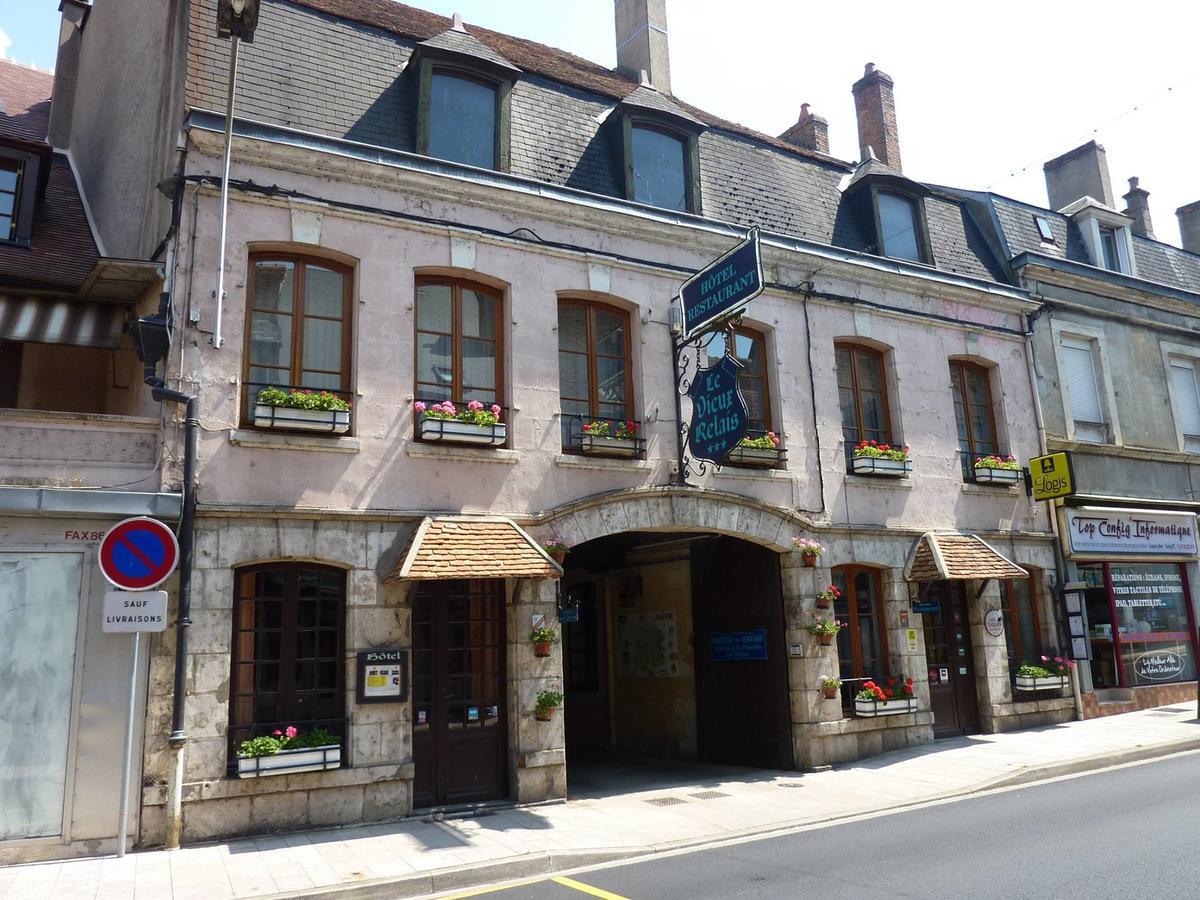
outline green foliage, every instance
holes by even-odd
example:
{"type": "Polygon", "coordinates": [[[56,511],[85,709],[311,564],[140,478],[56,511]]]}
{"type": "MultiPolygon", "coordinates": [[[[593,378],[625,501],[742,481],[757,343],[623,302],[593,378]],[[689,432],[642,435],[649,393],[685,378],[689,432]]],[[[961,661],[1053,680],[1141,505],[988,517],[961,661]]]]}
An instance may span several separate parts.
{"type": "Polygon", "coordinates": [[[974,463],[974,469],[981,469],[1021,470],[1021,465],[1015,458],[1010,455],[1004,458],[997,455],[989,455],[977,459],[974,463]]]}
{"type": "Polygon", "coordinates": [[[809,611],[807,615],[802,627],[811,634],[815,636],[836,636],[843,626],[843,624],[835,620],[822,618],[809,611]]]}
{"type": "Polygon", "coordinates": [[[832,689],[840,688],[842,682],[837,677],[827,676],[822,678],[821,683],[822,687],[832,689]]]}
{"type": "Polygon", "coordinates": [[[760,436],[753,438],[744,437],[737,446],[741,448],[764,449],[778,449],[780,442],[779,437],[773,432],[768,432],[760,436]]]}
{"type": "Polygon", "coordinates": [[[266,387],[259,392],[256,403],[279,408],[327,411],[348,411],[351,407],[350,402],[327,391],[315,391],[300,389],[289,391],[273,387],[266,387]]]}
{"type": "Polygon", "coordinates": [[[547,710],[560,707],[565,696],[560,692],[547,690],[543,690],[536,696],[536,708],[539,712],[543,712],[547,710]]]}
{"type": "Polygon", "coordinates": [[[529,640],[534,643],[554,643],[556,640],[556,633],[554,629],[547,625],[531,630],[529,636],[529,640]]]}
{"type": "Polygon", "coordinates": [[[341,738],[324,728],[319,728],[307,733],[300,733],[293,725],[284,730],[276,729],[273,735],[265,735],[242,741],[238,748],[238,756],[247,758],[272,756],[286,750],[299,750],[341,744],[341,738]]]}

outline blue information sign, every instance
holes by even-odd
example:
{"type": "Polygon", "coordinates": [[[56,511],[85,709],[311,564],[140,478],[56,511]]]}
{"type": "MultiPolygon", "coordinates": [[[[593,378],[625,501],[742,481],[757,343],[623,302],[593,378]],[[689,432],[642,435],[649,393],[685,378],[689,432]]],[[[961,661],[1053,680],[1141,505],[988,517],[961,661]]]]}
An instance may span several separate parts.
{"type": "Polygon", "coordinates": [[[747,239],[696,274],[682,285],[680,292],[682,319],[681,340],[686,341],[716,324],[734,316],[764,289],[757,228],[753,228],[747,239]]]}
{"type": "Polygon", "coordinates": [[[916,601],[911,604],[912,611],[917,614],[925,614],[934,615],[938,613],[940,609],[940,600],[930,600],[916,601]]]}
{"type": "Polygon", "coordinates": [[[744,437],[749,423],[747,407],[738,384],[739,363],[727,354],[713,367],[698,370],[688,390],[688,395],[692,403],[692,415],[688,432],[688,440],[693,457],[719,464],[744,437]]]}
{"type": "Polygon", "coordinates": [[[764,628],[750,631],[738,632],[713,632],[710,637],[711,661],[767,660],[767,633],[764,628]]]}

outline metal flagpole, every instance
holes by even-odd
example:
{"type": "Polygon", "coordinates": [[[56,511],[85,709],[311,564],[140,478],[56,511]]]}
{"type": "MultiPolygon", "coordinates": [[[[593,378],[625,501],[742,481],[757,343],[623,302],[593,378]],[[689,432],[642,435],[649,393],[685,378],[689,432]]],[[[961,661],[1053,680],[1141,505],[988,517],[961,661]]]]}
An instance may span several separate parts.
{"type": "Polygon", "coordinates": [[[129,801],[135,721],[137,685],[140,651],[141,632],[137,630],[134,634],[127,713],[127,721],[125,735],[119,818],[117,857],[125,856],[129,819],[129,801]]]}

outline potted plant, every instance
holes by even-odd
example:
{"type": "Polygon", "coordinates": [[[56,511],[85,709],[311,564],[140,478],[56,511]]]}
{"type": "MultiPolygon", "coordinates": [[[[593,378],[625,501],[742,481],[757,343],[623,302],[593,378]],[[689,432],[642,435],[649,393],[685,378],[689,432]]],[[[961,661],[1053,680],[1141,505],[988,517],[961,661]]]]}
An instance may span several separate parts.
{"type": "Polygon", "coordinates": [[[542,625],[535,628],[530,632],[529,639],[534,645],[535,656],[540,657],[549,657],[552,651],[552,647],[556,640],[556,634],[553,628],[548,625],[542,625]]]}
{"type": "Polygon", "coordinates": [[[238,746],[237,773],[240,778],[252,778],[340,768],[341,762],[341,738],[320,727],[304,734],[294,726],[288,726],[284,729],[276,729],[271,734],[245,740],[238,746]]]}
{"type": "Polygon", "coordinates": [[[629,458],[636,457],[640,452],[640,441],[637,436],[639,426],[637,422],[630,420],[614,422],[607,420],[588,421],[583,425],[580,440],[580,449],[586,454],[603,456],[629,458]]]}
{"type": "Polygon", "coordinates": [[[862,688],[855,696],[855,714],[862,717],[872,717],[916,712],[917,707],[913,689],[913,678],[887,678],[883,686],[873,681],[868,681],[863,684],[862,688]]]}
{"type": "Polygon", "coordinates": [[[1040,664],[1023,664],[1018,670],[1015,681],[1016,690],[1023,691],[1061,690],[1069,685],[1070,670],[1075,666],[1074,662],[1060,657],[1049,658],[1043,654],[1040,664]]]}
{"type": "Polygon", "coordinates": [[[326,432],[340,434],[349,431],[351,422],[351,402],[330,392],[301,389],[286,390],[274,387],[266,387],[259,391],[255,400],[253,423],[256,427],[282,429],[326,432]]]}
{"type": "Polygon", "coordinates": [[[836,620],[822,618],[810,611],[807,615],[806,620],[802,626],[805,630],[817,638],[821,646],[829,646],[844,625],[836,620]]]}
{"type": "Polygon", "coordinates": [[[897,448],[885,443],[870,440],[861,442],[854,447],[851,465],[853,474],[893,477],[902,477],[911,472],[911,464],[908,446],[897,448]]]}
{"type": "Polygon", "coordinates": [[[1013,456],[1001,457],[997,455],[988,455],[976,459],[974,463],[974,480],[978,483],[990,483],[1008,485],[1018,484],[1022,476],[1021,465],[1013,456]]]}
{"type": "Polygon", "coordinates": [[[793,543],[797,550],[801,554],[804,567],[815,567],[819,557],[824,553],[824,547],[817,541],[799,537],[793,537],[793,543]]]}
{"type": "Polygon", "coordinates": [[[831,608],[837,599],[841,597],[841,592],[835,585],[829,584],[827,588],[818,593],[815,598],[815,604],[818,609],[827,609],[831,608]]]}
{"type": "Polygon", "coordinates": [[[838,699],[840,687],[842,683],[838,678],[830,676],[822,677],[821,686],[824,699],[829,700],[833,700],[838,699]]]}
{"type": "Polygon", "coordinates": [[[725,462],[734,465],[752,467],[770,467],[778,464],[781,456],[780,446],[781,442],[780,438],[773,432],[769,431],[757,437],[743,437],[727,456],[725,462]]]}
{"type": "Polygon", "coordinates": [[[561,707],[562,702],[564,698],[562,692],[543,690],[537,696],[535,702],[535,718],[540,721],[552,721],[554,709],[561,707]]]}
{"type": "Polygon", "coordinates": [[[564,564],[565,558],[572,546],[569,542],[557,535],[552,535],[543,542],[543,547],[555,562],[559,564],[560,566],[564,564]]]}
{"type": "Polygon", "coordinates": [[[429,405],[420,400],[413,403],[414,412],[419,416],[418,433],[423,441],[492,446],[500,446],[507,441],[507,425],[500,421],[501,407],[493,404],[489,407],[478,401],[472,400],[461,411],[450,400],[429,405]]]}

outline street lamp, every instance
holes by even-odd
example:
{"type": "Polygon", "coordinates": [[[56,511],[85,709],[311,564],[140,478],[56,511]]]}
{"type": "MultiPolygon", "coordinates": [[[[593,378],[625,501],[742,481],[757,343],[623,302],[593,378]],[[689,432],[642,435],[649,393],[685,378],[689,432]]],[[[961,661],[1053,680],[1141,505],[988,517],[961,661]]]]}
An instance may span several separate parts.
{"type": "Polygon", "coordinates": [[[252,44],[258,17],[258,0],[219,0],[217,15],[217,37],[224,39],[234,38],[252,44]]]}

